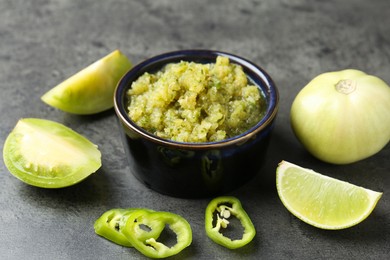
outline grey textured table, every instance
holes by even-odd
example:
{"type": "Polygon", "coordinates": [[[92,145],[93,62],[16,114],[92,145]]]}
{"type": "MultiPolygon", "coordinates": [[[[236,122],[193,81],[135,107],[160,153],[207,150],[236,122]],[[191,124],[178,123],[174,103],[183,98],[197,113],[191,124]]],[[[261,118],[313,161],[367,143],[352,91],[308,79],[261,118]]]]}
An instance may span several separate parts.
{"type": "Polygon", "coordinates": [[[6,137],[21,117],[36,117],[58,121],[85,135],[100,147],[103,154],[103,166],[98,172],[79,184],[69,188],[54,190],[46,190],[25,185],[10,174],[1,160],[0,167],[0,259],[144,259],[137,251],[112,244],[94,234],[93,223],[104,211],[117,207],[144,207],[175,212],[184,216],[194,228],[193,244],[174,259],[236,259],[240,257],[251,259],[387,259],[390,254],[390,149],[389,145],[377,155],[357,163],[344,166],[336,166],[320,162],[308,154],[294,137],[289,124],[289,111],[294,96],[314,76],[323,72],[351,68],[360,69],[390,82],[390,0],[314,1],[305,0],[241,1],[182,1],[176,0],[100,1],[40,0],[34,1],[0,0],[0,65],[1,113],[0,135],[1,151],[6,137]],[[251,60],[266,69],[278,85],[281,97],[279,113],[267,161],[261,173],[251,182],[230,194],[238,197],[252,218],[258,233],[253,242],[243,249],[231,251],[212,243],[204,233],[203,213],[209,199],[190,200],[168,197],[147,189],[130,174],[118,131],[116,118],[113,110],[94,116],[75,116],[53,109],[40,101],[40,96],[55,85],[82,68],[117,48],[121,49],[134,63],[167,51],[194,48],[214,49],[233,53],[251,60]],[[325,231],[309,226],[291,215],[281,204],[275,189],[275,168],[282,158],[331,176],[385,193],[370,217],[358,226],[340,231],[325,231]]]}

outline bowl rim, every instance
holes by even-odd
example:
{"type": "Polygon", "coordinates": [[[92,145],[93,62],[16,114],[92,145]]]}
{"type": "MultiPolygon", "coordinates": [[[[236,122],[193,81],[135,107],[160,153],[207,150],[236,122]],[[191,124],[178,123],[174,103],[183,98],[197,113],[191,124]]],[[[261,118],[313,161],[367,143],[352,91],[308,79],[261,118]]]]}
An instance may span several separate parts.
{"type": "Polygon", "coordinates": [[[115,112],[121,123],[143,137],[155,143],[180,149],[216,149],[236,144],[238,145],[246,142],[254,137],[260,132],[271,124],[277,114],[279,106],[279,92],[274,82],[267,72],[259,66],[252,62],[244,58],[237,55],[222,51],[199,49],[188,49],[166,52],[146,59],[137,64],[127,72],[124,75],[119,81],[114,92],[114,106],[115,112]],[[266,88],[260,87],[268,96],[266,113],[261,120],[248,130],[240,134],[220,141],[208,142],[180,142],[159,137],[147,131],[139,126],[130,119],[123,104],[126,90],[130,88],[131,80],[134,76],[136,80],[140,75],[149,70],[145,69],[157,63],[163,63],[165,64],[182,60],[191,60],[216,58],[218,56],[223,56],[228,57],[231,62],[241,65],[249,78],[254,82],[253,77],[250,77],[247,72],[250,71],[252,76],[254,75],[260,79],[266,88]]]}

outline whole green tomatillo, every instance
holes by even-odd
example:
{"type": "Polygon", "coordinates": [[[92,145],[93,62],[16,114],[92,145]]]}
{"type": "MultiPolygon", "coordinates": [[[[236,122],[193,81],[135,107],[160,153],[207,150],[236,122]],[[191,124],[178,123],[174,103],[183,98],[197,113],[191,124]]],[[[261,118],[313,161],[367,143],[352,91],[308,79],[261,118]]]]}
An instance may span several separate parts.
{"type": "Polygon", "coordinates": [[[305,86],[298,94],[293,102],[291,109],[291,126],[296,136],[306,149],[314,156],[323,161],[335,164],[349,164],[367,158],[377,153],[386,146],[390,139],[390,87],[381,79],[358,70],[349,69],[345,70],[325,73],[316,77],[305,86]]]}

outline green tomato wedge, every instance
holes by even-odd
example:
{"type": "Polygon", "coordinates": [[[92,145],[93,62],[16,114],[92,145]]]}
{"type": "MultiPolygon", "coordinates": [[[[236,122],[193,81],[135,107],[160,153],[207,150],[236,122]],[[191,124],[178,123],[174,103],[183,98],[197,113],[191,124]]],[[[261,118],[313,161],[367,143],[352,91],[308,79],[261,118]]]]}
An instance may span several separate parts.
{"type": "Polygon", "coordinates": [[[95,114],[109,109],[113,107],[113,95],[117,84],[122,77],[132,66],[130,60],[118,50],[116,50],[90,65],[72,76],[47,92],[41,97],[42,101],[53,107],[69,113],[82,115],[95,114]]]}
{"type": "Polygon", "coordinates": [[[5,142],[3,150],[3,158],[6,166],[13,175],[22,181],[33,186],[45,188],[59,188],[73,185],[81,181],[98,170],[101,166],[101,154],[96,145],[81,135],[69,128],[59,123],[48,120],[33,118],[25,118],[19,120],[15,127],[8,136],[5,142]]]}

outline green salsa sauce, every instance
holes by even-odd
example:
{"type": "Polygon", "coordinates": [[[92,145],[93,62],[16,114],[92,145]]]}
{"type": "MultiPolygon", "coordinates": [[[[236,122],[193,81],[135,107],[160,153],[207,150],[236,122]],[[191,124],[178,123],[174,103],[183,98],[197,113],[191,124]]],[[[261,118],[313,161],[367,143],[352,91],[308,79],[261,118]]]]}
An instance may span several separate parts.
{"type": "Polygon", "coordinates": [[[183,61],[169,64],[156,73],[145,73],[133,82],[127,93],[128,101],[128,114],[132,121],[147,131],[159,137],[180,142],[212,142],[219,141],[236,136],[250,129],[264,116],[266,104],[264,96],[258,87],[250,83],[241,66],[230,62],[227,57],[218,56],[215,63],[204,64],[183,61]]]}

